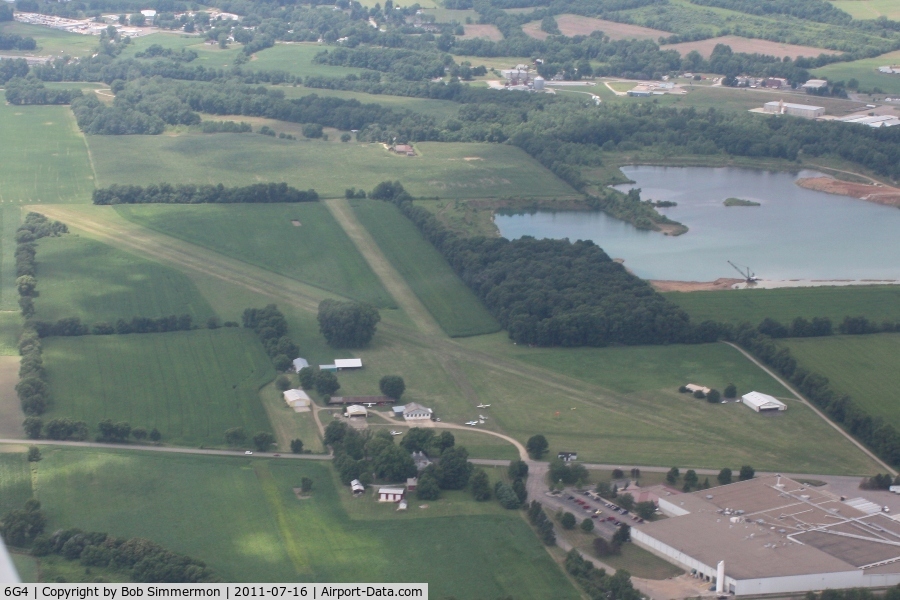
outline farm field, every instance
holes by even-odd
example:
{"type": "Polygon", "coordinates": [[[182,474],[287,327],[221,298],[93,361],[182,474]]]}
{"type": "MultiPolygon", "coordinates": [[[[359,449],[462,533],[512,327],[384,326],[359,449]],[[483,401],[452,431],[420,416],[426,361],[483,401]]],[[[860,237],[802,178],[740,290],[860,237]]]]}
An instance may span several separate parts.
{"type": "Polygon", "coordinates": [[[822,54],[839,54],[840,52],[833,50],[775,42],[759,39],[753,39],[729,35],[702,40],[662,46],[662,50],[674,50],[683,56],[695,50],[708,60],[716,44],[724,44],[730,46],[734,52],[755,53],[774,56],[782,58],[788,56],[795,60],[798,56],[816,57],[822,54]]]}
{"type": "Polygon", "coordinates": [[[18,311],[18,294],[15,284],[16,277],[15,254],[16,246],[15,235],[17,228],[21,225],[22,213],[21,207],[17,205],[0,203],[0,310],[11,310],[18,311]]]}
{"type": "Polygon", "coordinates": [[[663,295],[681,307],[697,322],[708,320],[733,323],[749,322],[755,325],[768,317],[788,325],[795,317],[829,317],[836,327],[846,316],[864,316],[879,323],[885,320],[900,321],[900,286],[886,285],[858,286],[740,290],[727,290],[720,292],[709,292],[705,291],[688,293],[672,292],[663,295]]]}
{"type": "Polygon", "coordinates": [[[206,44],[203,38],[196,36],[188,36],[172,32],[160,32],[153,34],[133,39],[131,44],[123,51],[122,56],[132,58],[138,53],[155,44],[176,50],[184,48],[196,51],[199,56],[189,64],[214,69],[222,69],[232,65],[235,58],[240,54],[242,46],[238,44],[232,44],[226,49],[219,48],[217,44],[206,44]]]}
{"type": "Polygon", "coordinates": [[[24,37],[32,37],[37,44],[37,49],[32,51],[3,50],[2,54],[13,56],[52,56],[57,57],[64,55],[75,57],[81,57],[89,55],[96,51],[98,44],[98,37],[78,34],[43,26],[16,22],[2,22],[0,26],[0,33],[11,35],[20,35],[24,37]]]}
{"type": "Polygon", "coordinates": [[[83,139],[75,124],[74,118],[68,106],[17,106],[0,104],[0,139],[17,140],[15,144],[0,144],[0,180],[3,184],[0,194],[0,205],[12,203],[52,203],[89,202],[93,186],[91,166],[83,139]]]}
{"type": "Polygon", "coordinates": [[[250,62],[246,63],[243,68],[250,70],[273,70],[284,71],[292,75],[302,77],[312,76],[341,77],[351,74],[359,75],[364,69],[328,65],[315,63],[313,59],[318,54],[329,49],[329,47],[313,43],[280,43],[272,47],[261,51],[254,54],[250,62]]]}
{"type": "Polygon", "coordinates": [[[847,394],[874,418],[881,418],[895,427],[900,427],[900,413],[896,400],[896,391],[900,385],[900,334],[875,334],[852,336],[836,336],[821,338],[779,340],[779,343],[789,348],[799,364],[809,370],[826,376],[837,393],[847,394]]]}
{"type": "Polygon", "coordinates": [[[900,94],[900,75],[892,74],[884,74],[877,71],[877,67],[897,65],[900,61],[900,51],[882,55],[878,57],[862,59],[856,61],[835,63],[814,70],[815,77],[822,77],[834,81],[847,81],[852,78],[859,80],[859,91],[864,92],[872,92],[876,87],[886,94],[900,94]]]}
{"type": "MultiPolygon", "coordinates": [[[[289,449],[291,440],[300,439],[304,444],[304,449],[317,453],[323,452],[322,441],[313,416],[312,412],[298,413],[288,406],[284,400],[282,392],[275,388],[274,382],[262,388],[259,393],[260,399],[269,417],[279,448],[284,449],[289,449]]],[[[299,387],[296,381],[293,381],[292,387],[299,387]]],[[[292,379],[296,378],[291,374],[292,379]]]]}
{"type": "Polygon", "coordinates": [[[466,18],[470,18],[473,22],[478,20],[478,13],[473,9],[463,9],[459,10],[455,9],[437,8],[433,9],[425,9],[423,14],[434,15],[437,23],[449,23],[456,22],[462,24],[466,22],[466,18]]]}
{"type": "Polygon", "coordinates": [[[876,19],[883,16],[892,20],[896,20],[900,19],[900,6],[893,0],[830,0],[835,7],[851,15],[855,19],[876,19]]]}
{"type": "Polygon", "coordinates": [[[40,294],[35,303],[37,320],[53,322],[63,318],[77,317],[89,325],[99,322],[114,324],[119,317],[128,320],[135,316],[155,318],[172,315],[190,314],[195,324],[205,326],[207,319],[215,314],[188,277],[176,270],[85,237],[69,234],[60,237],[43,239],[39,242],[37,277],[40,294]]]}
{"type": "Polygon", "coordinates": [[[814,413],[792,397],[782,387],[735,350],[721,344],[590,349],[527,349],[500,341],[500,334],[461,341],[467,347],[522,361],[592,386],[580,394],[555,391],[549,394],[533,383],[473,362],[465,363],[462,368],[483,403],[491,403],[491,424],[523,442],[537,431],[549,438],[551,454],[559,450],[577,450],[581,460],[625,465],[657,465],[662,455],[684,467],[720,468],[748,463],[761,470],[862,474],[876,466],[814,413]],[[712,404],[677,392],[678,386],[690,382],[721,389],[729,382],[735,382],[739,393],[756,390],[783,398],[790,408],[775,418],[761,417],[740,403],[712,404]],[[827,458],[820,455],[824,439],[833,450],[827,458]]]}
{"type": "Polygon", "coordinates": [[[331,292],[383,307],[393,306],[393,301],[347,236],[321,203],[262,205],[169,205],[117,206],[115,210],[124,217],[140,225],[207,248],[271,271],[302,281],[331,292]]]}
{"type": "MultiPolygon", "coordinates": [[[[284,92],[286,99],[298,98],[314,94],[321,97],[332,97],[350,100],[357,100],[364,104],[372,103],[397,110],[407,109],[422,114],[433,116],[439,119],[446,119],[457,115],[461,105],[453,101],[398,96],[371,94],[351,91],[324,89],[300,86],[277,86],[273,88],[284,92]]],[[[247,117],[234,116],[234,120],[247,119],[247,117]]],[[[211,118],[219,120],[227,117],[216,116],[211,118]]],[[[282,125],[288,125],[281,121],[282,125]]]]}
{"type": "MultiPolygon", "coordinates": [[[[863,109],[865,103],[837,98],[814,97],[814,100],[803,94],[781,92],[746,88],[733,88],[701,86],[693,86],[687,95],[681,96],[668,95],[660,97],[660,104],[671,104],[678,107],[693,107],[699,110],[712,109],[743,111],[761,107],[767,102],[783,99],[787,102],[808,103],[814,102],[816,106],[823,106],[826,110],[826,114],[842,116],[863,109]]],[[[638,100],[646,102],[648,99],[631,99],[621,98],[621,100],[633,101],[638,100]]]]}
{"type": "Polygon", "coordinates": [[[301,189],[313,188],[325,197],[343,197],[346,188],[355,187],[370,190],[383,180],[400,180],[413,196],[476,198],[501,196],[542,197],[576,196],[577,192],[518,148],[506,145],[467,143],[417,143],[415,147],[419,156],[411,158],[392,154],[379,144],[333,143],[322,141],[292,141],[247,134],[185,134],[173,136],[91,136],[88,140],[97,172],[98,185],[107,186],[113,183],[147,185],[163,182],[244,185],[260,182],[286,182],[301,189]]]}
{"type": "Polygon", "coordinates": [[[464,35],[460,39],[465,39],[484,38],[493,41],[499,41],[503,40],[503,35],[495,25],[485,24],[468,24],[464,26],[464,35]]]}
{"type": "Polygon", "coordinates": [[[126,421],[134,427],[159,428],[164,443],[192,446],[201,444],[223,446],[223,431],[241,425],[250,436],[271,428],[258,396],[258,389],[275,377],[275,371],[255,335],[247,329],[225,328],[172,333],[48,338],[43,340],[43,356],[52,398],[52,407],[44,416],[45,420],[64,417],[86,421],[93,430],[100,420],[126,421]]]}
{"type": "Polygon", "coordinates": [[[21,403],[14,388],[19,380],[19,357],[17,351],[14,355],[6,355],[0,356],[0,437],[13,439],[25,437],[22,425],[25,419],[25,415],[21,407],[21,403]]]}
{"type": "MultiPolygon", "coordinates": [[[[481,516],[376,520],[351,518],[339,499],[348,489],[336,487],[330,466],[306,461],[184,456],[160,456],[147,453],[53,449],[38,465],[36,494],[48,514],[51,527],[76,526],[86,530],[104,530],[114,535],[148,537],[172,550],[202,559],[226,581],[428,581],[433,596],[543,598],[575,599],[579,597],[521,517],[515,512],[481,516]],[[313,493],[309,500],[298,501],[292,490],[303,475],[313,479],[313,493]],[[441,561],[421,561],[422,555],[441,555],[441,561]],[[416,569],[408,569],[412,562],[421,563],[416,569]]],[[[376,508],[394,514],[393,504],[376,508]]]]}
{"type": "MultiPolygon", "coordinates": [[[[641,26],[569,14],[555,16],[556,21],[561,33],[566,36],[589,35],[595,31],[601,31],[612,40],[635,39],[646,39],[653,40],[670,35],[668,32],[641,26]]],[[[540,29],[540,20],[523,25],[523,31],[528,35],[537,39],[546,39],[550,35],[540,29]]]]}
{"type": "Polygon", "coordinates": [[[21,508],[27,500],[32,497],[32,488],[31,471],[24,452],[25,447],[6,447],[0,448],[0,492],[0,516],[10,510],[21,508]]]}
{"type": "Polygon", "coordinates": [[[424,239],[416,227],[391,204],[369,200],[353,202],[354,211],[359,219],[375,240],[380,248],[442,328],[451,338],[497,332],[500,326],[470,289],[462,282],[446,261],[430,243],[424,239]]]}

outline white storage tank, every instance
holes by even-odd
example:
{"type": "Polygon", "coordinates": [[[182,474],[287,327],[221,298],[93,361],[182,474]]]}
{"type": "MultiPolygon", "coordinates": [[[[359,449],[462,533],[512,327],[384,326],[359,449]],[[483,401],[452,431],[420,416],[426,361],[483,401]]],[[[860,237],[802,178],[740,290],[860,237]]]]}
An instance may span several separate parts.
{"type": "Polygon", "coordinates": [[[543,90],[545,82],[544,78],[540,76],[536,76],[533,81],[534,90],[543,90]]]}

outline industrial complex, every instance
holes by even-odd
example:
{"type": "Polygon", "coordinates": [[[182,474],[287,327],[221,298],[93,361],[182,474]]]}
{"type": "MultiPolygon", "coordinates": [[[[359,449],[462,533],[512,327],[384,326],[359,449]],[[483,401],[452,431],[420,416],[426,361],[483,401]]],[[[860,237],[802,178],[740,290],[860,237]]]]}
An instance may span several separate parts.
{"type": "Polygon", "coordinates": [[[890,586],[900,584],[900,523],[882,511],[882,507],[859,499],[849,501],[782,476],[772,475],[688,494],[677,494],[659,498],[659,509],[668,518],[634,528],[631,534],[634,543],[686,569],[694,575],[716,583],[717,592],[738,595],[783,594],[814,590],[890,586]]]}

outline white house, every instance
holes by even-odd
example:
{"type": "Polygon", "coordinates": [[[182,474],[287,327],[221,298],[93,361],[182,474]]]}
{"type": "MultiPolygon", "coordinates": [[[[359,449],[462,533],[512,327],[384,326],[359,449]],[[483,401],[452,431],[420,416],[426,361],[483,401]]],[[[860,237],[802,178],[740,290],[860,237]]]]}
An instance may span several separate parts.
{"type": "Polygon", "coordinates": [[[405,492],[404,487],[383,487],[379,489],[379,502],[399,502],[403,500],[405,492]]]}
{"type": "Polygon", "coordinates": [[[304,390],[298,389],[291,389],[283,392],[283,395],[286,402],[296,412],[307,412],[310,410],[311,400],[304,390]]]}
{"type": "Polygon", "coordinates": [[[416,403],[409,403],[403,407],[403,418],[408,421],[423,420],[430,420],[432,415],[432,409],[420,405],[416,403]]]}
{"type": "Polygon", "coordinates": [[[784,411],[788,407],[784,403],[771,396],[754,391],[742,395],[742,402],[757,412],[763,412],[784,411]]]}
{"type": "Polygon", "coordinates": [[[305,358],[298,357],[293,360],[293,367],[294,371],[299,373],[302,368],[310,367],[308,362],[305,358]]]}

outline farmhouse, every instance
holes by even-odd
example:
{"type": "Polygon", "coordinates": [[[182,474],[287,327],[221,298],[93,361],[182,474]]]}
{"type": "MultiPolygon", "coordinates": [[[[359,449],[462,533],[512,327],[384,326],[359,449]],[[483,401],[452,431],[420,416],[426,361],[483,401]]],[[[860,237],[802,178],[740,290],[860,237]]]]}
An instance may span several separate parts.
{"type": "Polygon", "coordinates": [[[425,420],[430,420],[432,415],[433,410],[420,405],[416,403],[409,403],[403,407],[403,412],[402,412],[404,419],[408,421],[425,420]]]}
{"type": "Polygon", "coordinates": [[[418,471],[422,471],[428,466],[432,464],[432,462],[424,452],[420,451],[415,451],[410,454],[418,471]]]}
{"type": "Polygon", "coordinates": [[[782,402],[771,396],[754,391],[742,395],[742,402],[757,412],[773,412],[786,410],[787,406],[782,402]]]}
{"type": "Polygon", "coordinates": [[[404,487],[383,487],[379,489],[379,502],[399,502],[403,500],[405,492],[404,487]]]}
{"type": "Polygon", "coordinates": [[[786,103],[782,101],[774,101],[765,103],[763,110],[765,113],[776,114],[785,114],[805,118],[812,119],[824,116],[825,112],[824,107],[813,106],[800,104],[786,103]]]}
{"type": "Polygon", "coordinates": [[[409,156],[416,156],[415,150],[411,145],[405,144],[399,144],[392,147],[393,152],[404,155],[409,156]]]}
{"type": "Polygon", "coordinates": [[[900,584],[900,523],[882,513],[866,514],[826,492],[821,492],[784,477],[773,474],[708,490],[659,498],[659,509],[670,518],[632,528],[631,535],[634,543],[709,581],[716,581],[717,591],[738,595],[789,594],[815,590],[861,587],[884,587],[900,584]]]}
{"type": "Polygon", "coordinates": [[[283,396],[288,406],[294,409],[295,412],[307,412],[310,410],[311,400],[304,390],[298,389],[290,389],[283,392],[283,396]]]}
{"type": "Polygon", "coordinates": [[[786,79],[770,77],[765,80],[765,87],[775,89],[780,89],[783,87],[789,87],[789,83],[786,79]]]}
{"type": "Polygon", "coordinates": [[[346,417],[351,418],[358,417],[367,418],[367,411],[366,407],[359,405],[348,405],[344,413],[346,417]]]}

